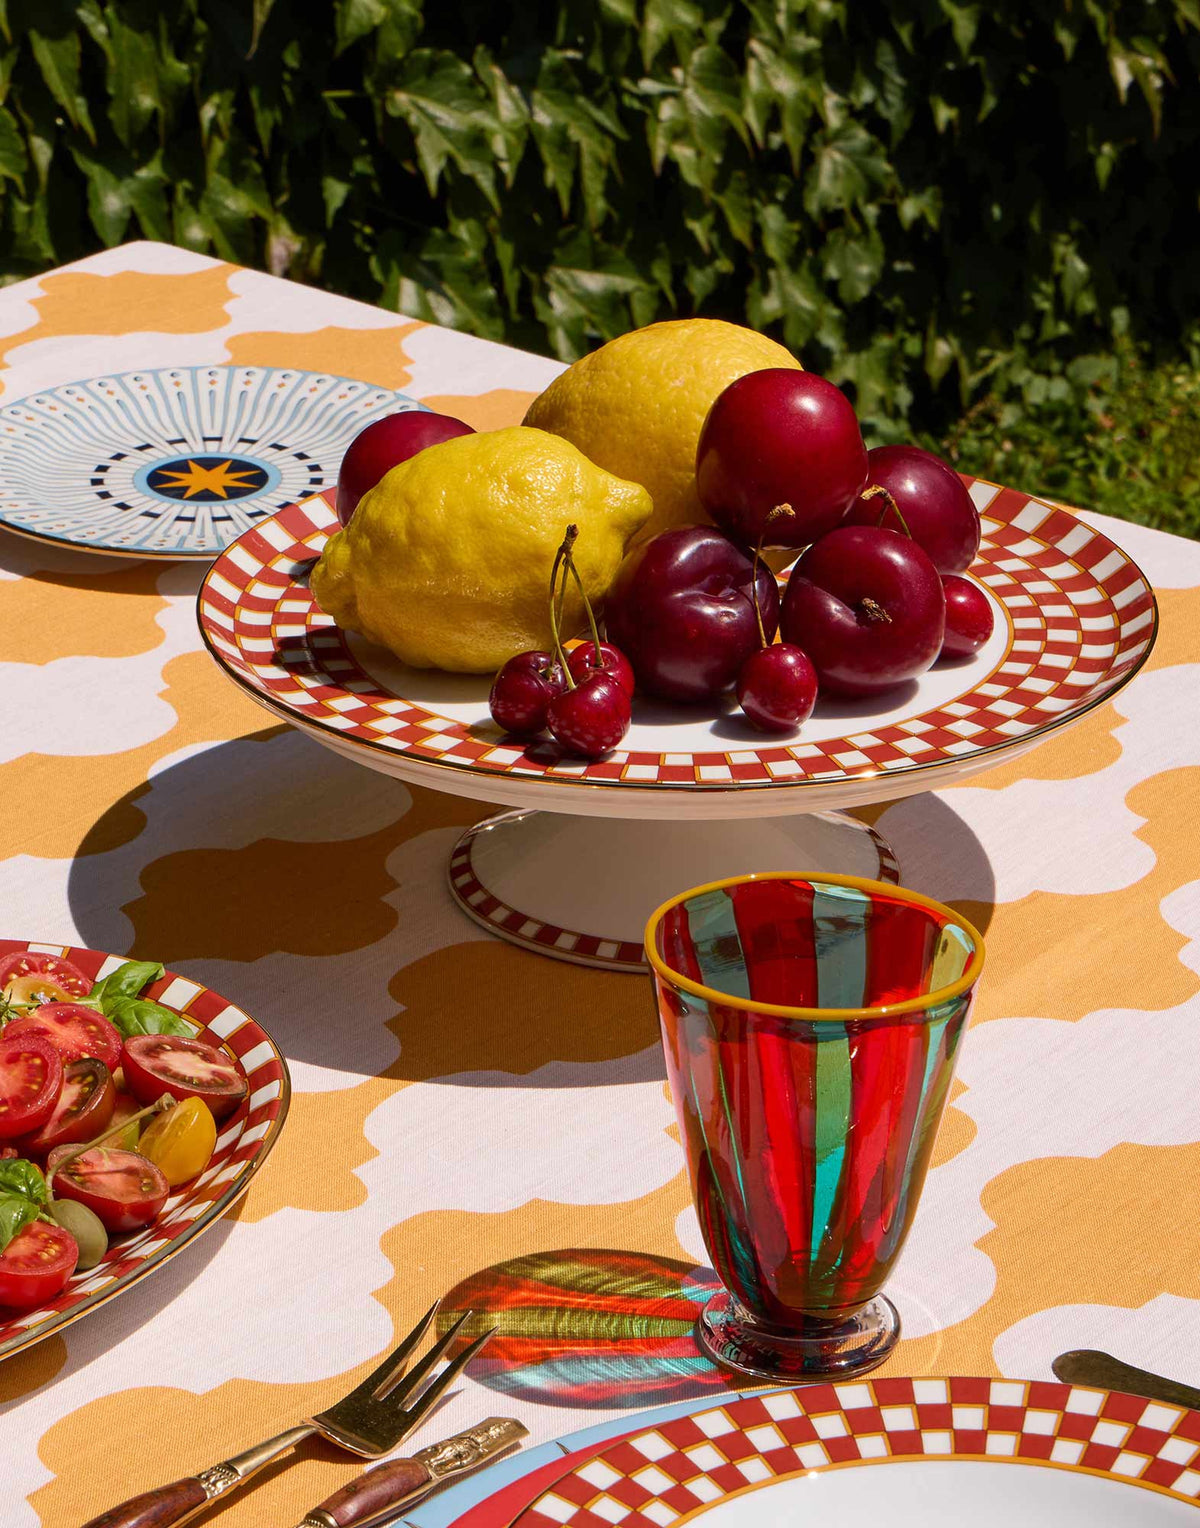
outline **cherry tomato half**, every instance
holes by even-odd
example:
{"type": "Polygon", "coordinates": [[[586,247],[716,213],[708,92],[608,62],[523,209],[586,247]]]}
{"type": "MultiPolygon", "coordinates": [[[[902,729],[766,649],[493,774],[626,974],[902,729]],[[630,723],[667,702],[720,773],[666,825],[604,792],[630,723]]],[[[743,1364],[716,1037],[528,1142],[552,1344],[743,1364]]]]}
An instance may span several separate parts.
{"type": "Polygon", "coordinates": [[[74,1003],[50,1002],[13,1020],[4,1032],[6,1036],[33,1034],[42,1035],[57,1049],[66,1063],[89,1056],[102,1060],[111,1073],[120,1064],[122,1040],[120,1033],[110,1021],[93,1009],[74,1003]]]}
{"type": "Polygon", "coordinates": [[[0,991],[5,991],[14,980],[33,976],[40,977],[63,993],[66,1000],[85,995],[91,990],[93,983],[77,966],[64,958],[34,951],[19,951],[0,958],[0,991]]]}
{"type": "Polygon", "coordinates": [[[128,1087],[142,1104],[153,1103],[165,1093],[180,1101],[196,1096],[207,1104],[215,1119],[222,1119],[235,1109],[247,1092],[247,1081],[228,1055],[201,1041],[170,1035],[136,1035],[124,1041],[123,1068],[128,1087]]]}
{"type": "Polygon", "coordinates": [[[59,1294],[74,1270],[78,1257],[78,1246],[73,1237],[63,1228],[39,1220],[22,1228],[0,1255],[0,1305],[27,1311],[55,1298],[59,1294]]]}
{"type": "Polygon", "coordinates": [[[195,1177],[207,1166],[215,1147],[217,1135],[215,1121],[206,1104],[198,1098],[190,1098],[155,1116],[143,1132],[139,1145],[140,1152],[162,1171],[172,1189],[195,1177]]]}
{"type": "Polygon", "coordinates": [[[18,1008],[28,1008],[53,1003],[73,1002],[76,994],[58,985],[47,977],[35,973],[13,978],[4,990],[4,997],[7,1003],[18,1008]]]}
{"type": "Polygon", "coordinates": [[[59,1096],[63,1081],[63,1061],[55,1047],[42,1035],[13,1035],[15,1024],[10,1024],[0,1037],[0,1139],[9,1139],[39,1128],[50,1115],[59,1096]]]}
{"type": "Polygon", "coordinates": [[[76,1148],[62,1145],[50,1153],[48,1168],[55,1195],[82,1203],[94,1212],[110,1234],[139,1229],[153,1222],[168,1198],[169,1184],[161,1170],[138,1153],[104,1146],[94,1147],[83,1153],[59,1171],[56,1163],[76,1148]]]}
{"type": "Polygon", "coordinates": [[[111,1074],[103,1061],[92,1056],[67,1063],[64,1069],[62,1088],[50,1116],[37,1131],[23,1139],[22,1146],[32,1156],[44,1157],[56,1146],[84,1142],[102,1134],[111,1121],[116,1098],[116,1090],[111,1074]]]}

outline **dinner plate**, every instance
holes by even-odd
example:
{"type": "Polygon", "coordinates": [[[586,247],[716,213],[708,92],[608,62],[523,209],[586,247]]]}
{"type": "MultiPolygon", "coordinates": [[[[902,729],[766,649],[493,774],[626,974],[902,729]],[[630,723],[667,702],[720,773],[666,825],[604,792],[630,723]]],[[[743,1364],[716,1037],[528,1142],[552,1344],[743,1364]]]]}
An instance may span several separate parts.
{"type": "MultiPolygon", "coordinates": [[[[223,1049],[234,1058],[249,1084],[248,1095],[235,1114],[221,1123],[215,1151],[204,1173],[171,1195],[156,1221],[140,1233],[115,1239],[102,1263],[89,1271],[75,1274],[55,1300],[24,1314],[7,1314],[0,1306],[0,1360],[53,1334],[126,1290],[170,1259],[208,1228],[240,1198],[272,1148],[283,1125],[291,1092],[286,1060],[260,1025],[224,998],[194,980],[169,972],[145,989],[145,995],[186,1016],[199,1028],[196,1038],[223,1049]]],[[[51,944],[0,939],[0,958],[27,949],[67,958],[95,981],[121,966],[128,957],[51,944]]]]}
{"type": "Polygon", "coordinates": [[[523,745],[500,733],[488,716],[489,677],[414,670],[336,624],[318,608],[307,586],[308,572],[338,523],[326,495],[313,496],[248,528],[211,568],[200,590],[197,619],[216,662],[257,702],[345,756],[408,781],[511,806],[617,818],[710,819],[781,815],[860,805],[945,786],[1021,754],[1107,700],[1132,677],[1151,650],[1157,625],[1154,598],[1144,574],[1116,544],[1060,507],[993,484],[967,480],[983,518],[983,540],[973,573],[996,607],[995,635],[974,659],[937,666],[889,695],[858,701],[824,700],[794,737],[766,740],[728,706],[719,713],[638,699],[631,728],[621,747],[590,764],[564,755],[548,740],[523,745]]]}
{"type": "Polygon", "coordinates": [[[714,1528],[793,1528],[803,1523],[838,1524],[838,1528],[958,1528],[965,1521],[982,1528],[1154,1528],[1195,1521],[1200,1472],[1192,1467],[1200,1450],[1200,1414],[1119,1393],[1054,1383],[955,1377],[946,1379],[877,1379],[699,1403],[688,1413],[627,1434],[557,1479],[514,1519],[514,1528],[661,1528],[702,1518],[714,1528]]]}
{"type": "Polygon", "coordinates": [[[25,536],[109,555],[209,560],[259,520],[310,493],[334,486],[345,448],[366,424],[389,413],[421,408],[413,398],[367,382],[290,368],[216,366],[153,369],[72,382],[0,406],[0,525],[25,536]]]}

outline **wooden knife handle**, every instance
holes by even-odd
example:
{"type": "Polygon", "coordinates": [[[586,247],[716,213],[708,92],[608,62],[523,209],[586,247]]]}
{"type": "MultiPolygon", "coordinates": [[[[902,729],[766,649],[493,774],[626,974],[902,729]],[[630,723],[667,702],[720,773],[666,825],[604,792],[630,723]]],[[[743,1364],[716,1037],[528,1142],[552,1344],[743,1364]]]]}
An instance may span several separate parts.
{"type": "Polygon", "coordinates": [[[432,1482],[430,1471],[417,1459],[403,1458],[382,1464],[364,1472],[324,1501],[310,1516],[320,1522],[322,1513],[338,1528],[352,1528],[370,1521],[390,1508],[402,1504],[415,1494],[423,1492],[432,1482]]]}
{"type": "Polygon", "coordinates": [[[90,1520],[83,1528],[168,1528],[184,1519],[210,1499],[203,1483],[195,1477],[188,1477],[131,1499],[90,1520]]]}

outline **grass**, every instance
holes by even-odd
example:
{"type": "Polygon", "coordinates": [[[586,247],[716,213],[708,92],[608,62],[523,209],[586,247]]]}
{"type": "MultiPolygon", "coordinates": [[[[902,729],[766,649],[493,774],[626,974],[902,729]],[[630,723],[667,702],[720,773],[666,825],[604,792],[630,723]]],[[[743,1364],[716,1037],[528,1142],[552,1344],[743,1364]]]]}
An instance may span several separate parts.
{"type": "Polygon", "coordinates": [[[995,397],[986,398],[972,408],[944,438],[928,443],[963,471],[1076,506],[1092,509],[1200,540],[1200,370],[1179,361],[1155,364],[1130,346],[1119,350],[1107,367],[1105,383],[1071,391],[1067,397],[1018,406],[995,397]]]}

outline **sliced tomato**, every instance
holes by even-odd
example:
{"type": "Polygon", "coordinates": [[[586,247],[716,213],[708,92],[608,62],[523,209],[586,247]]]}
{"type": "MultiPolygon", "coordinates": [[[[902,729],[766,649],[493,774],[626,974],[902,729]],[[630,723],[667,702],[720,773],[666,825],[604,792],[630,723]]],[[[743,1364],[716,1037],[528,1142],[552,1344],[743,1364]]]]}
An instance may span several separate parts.
{"type": "Polygon", "coordinates": [[[60,1094],[63,1081],[63,1063],[58,1051],[44,1036],[33,1034],[13,1035],[14,1023],[0,1035],[0,1140],[10,1139],[37,1129],[48,1119],[60,1094]]]}
{"type": "Polygon", "coordinates": [[[0,958],[0,991],[5,991],[14,980],[40,976],[61,991],[67,999],[86,995],[94,984],[77,966],[67,959],[40,952],[19,951],[0,958]]]}
{"type": "Polygon", "coordinates": [[[17,1009],[27,1009],[51,1003],[73,1002],[77,995],[64,988],[60,987],[46,977],[36,974],[13,978],[3,992],[6,1004],[17,1009]]]}
{"type": "Polygon", "coordinates": [[[90,1148],[59,1171],[56,1164],[76,1148],[61,1145],[49,1154],[48,1173],[52,1176],[54,1195],[81,1202],[95,1213],[110,1233],[126,1232],[150,1225],[161,1211],[170,1191],[167,1179],[157,1166],[136,1152],[103,1146],[90,1148]]]}
{"type": "Polygon", "coordinates": [[[31,1156],[44,1158],[55,1146],[78,1143],[93,1139],[104,1132],[112,1119],[117,1091],[108,1067],[99,1059],[87,1057],[66,1064],[60,1095],[49,1117],[36,1132],[23,1138],[22,1145],[31,1156]]]}
{"type": "Polygon", "coordinates": [[[95,1010],[79,1004],[52,1002],[44,1005],[13,1020],[4,1031],[6,1036],[36,1034],[44,1036],[59,1052],[65,1063],[90,1056],[101,1060],[111,1073],[121,1062],[122,1036],[111,1022],[95,1010]]]}
{"type": "Polygon", "coordinates": [[[247,1080],[227,1054],[201,1041],[174,1035],[137,1035],[124,1041],[123,1068],[128,1087],[143,1104],[153,1103],[165,1093],[180,1101],[195,1097],[204,1102],[217,1120],[222,1119],[234,1110],[248,1092],[247,1080]]]}
{"type": "Polygon", "coordinates": [[[54,1299],[61,1291],[74,1271],[78,1257],[78,1247],[74,1238],[64,1228],[36,1220],[22,1229],[8,1244],[0,1256],[0,1305],[27,1311],[54,1299]]]}

